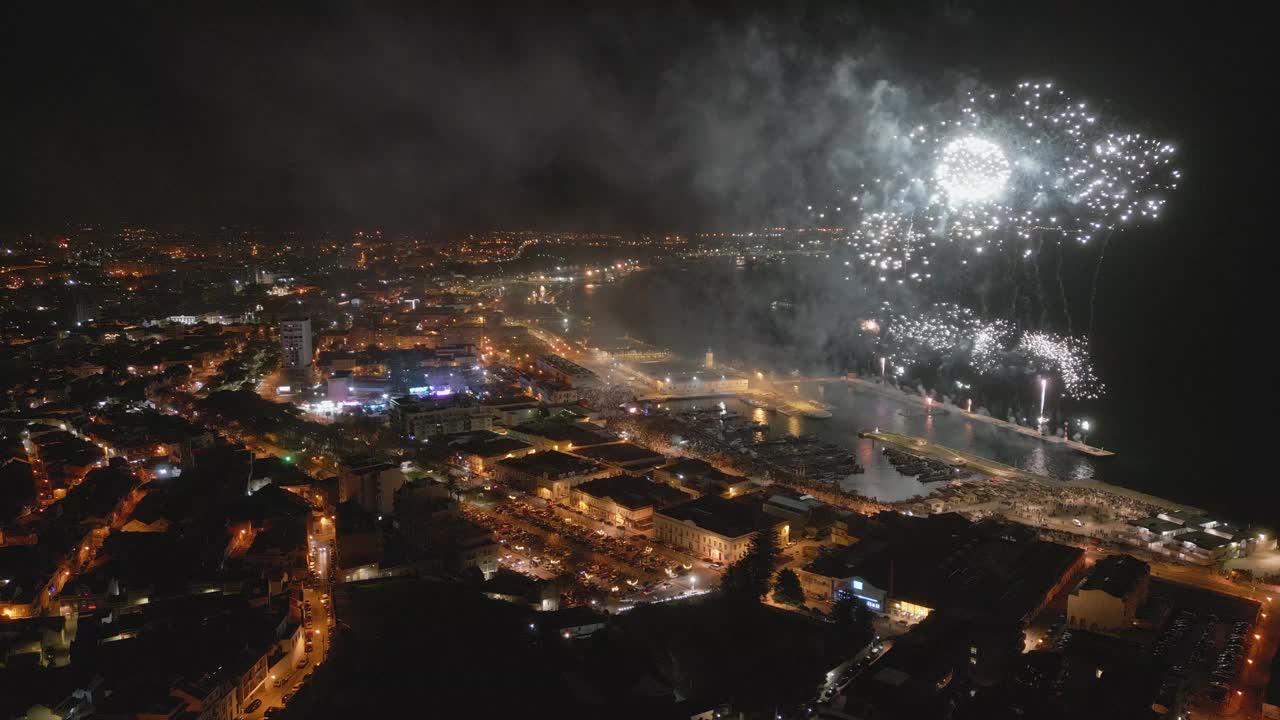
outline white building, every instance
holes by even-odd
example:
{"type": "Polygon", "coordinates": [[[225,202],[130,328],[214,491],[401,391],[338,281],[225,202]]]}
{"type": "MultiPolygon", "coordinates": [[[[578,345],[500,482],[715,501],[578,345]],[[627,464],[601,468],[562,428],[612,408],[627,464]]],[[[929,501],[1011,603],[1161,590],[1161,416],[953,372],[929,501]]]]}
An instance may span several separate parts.
{"type": "Polygon", "coordinates": [[[397,465],[368,459],[360,459],[343,463],[339,468],[339,502],[354,501],[371,514],[393,514],[395,493],[405,484],[406,478],[397,465]]]}
{"type": "Polygon", "coordinates": [[[1139,608],[1146,602],[1149,592],[1150,569],[1148,564],[1127,555],[1112,555],[1098,562],[1083,583],[1068,596],[1068,623],[1072,626],[1091,630],[1118,631],[1132,627],[1139,608]]]}
{"type": "Polygon", "coordinates": [[[311,366],[313,361],[313,347],[311,323],[309,318],[284,320],[280,324],[281,342],[285,368],[306,368],[311,366]]]}

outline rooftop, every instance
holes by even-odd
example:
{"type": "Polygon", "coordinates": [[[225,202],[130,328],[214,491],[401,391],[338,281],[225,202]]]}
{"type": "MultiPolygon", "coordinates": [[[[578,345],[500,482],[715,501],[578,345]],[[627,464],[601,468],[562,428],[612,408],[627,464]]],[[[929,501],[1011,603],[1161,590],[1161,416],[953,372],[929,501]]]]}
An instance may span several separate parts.
{"type": "Polygon", "coordinates": [[[1128,555],[1111,555],[1098,562],[1094,567],[1087,578],[1081,586],[1082,590],[1100,590],[1115,597],[1122,597],[1134,589],[1143,578],[1149,575],[1150,569],[1148,564],[1128,555]]]}
{"type": "Polygon", "coordinates": [[[517,458],[508,458],[499,461],[499,465],[528,475],[558,477],[586,474],[603,470],[602,466],[592,461],[557,451],[545,451],[517,458]]]}
{"type": "Polygon", "coordinates": [[[663,507],[688,498],[686,494],[670,486],[629,475],[620,475],[588,481],[574,489],[596,498],[607,498],[618,504],[631,509],[636,509],[648,506],[663,507]]]}
{"type": "Polygon", "coordinates": [[[1213,550],[1231,543],[1231,539],[1198,530],[1177,536],[1177,540],[1190,543],[1207,550],[1213,550]]]}
{"type": "Polygon", "coordinates": [[[623,466],[647,465],[652,466],[660,465],[667,459],[662,455],[647,448],[629,443],[612,443],[574,450],[575,454],[590,458],[605,464],[623,466]]]}
{"type": "Polygon", "coordinates": [[[678,522],[691,522],[698,527],[728,538],[739,538],[753,533],[761,529],[775,525],[779,522],[776,518],[765,516],[758,512],[758,507],[752,504],[725,499],[717,495],[705,495],[697,499],[659,511],[657,513],[678,522]]]}
{"type": "Polygon", "coordinates": [[[476,437],[472,437],[460,442],[452,443],[451,447],[462,454],[475,455],[482,457],[494,457],[525,450],[531,447],[529,444],[515,438],[507,437],[493,434],[476,437]]]}
{"type": "Polygon", "coordinates": [[[935,609],[960,609],[1018,621],[1037,607],[1044,596],[1083,555],[1079,549],[1038,540],[1019,526],[989,521],[973,523],[953,513],[921,517],[913,517],[882,511],[864,529],[861,543],[821,556],[805,569],[835,578],[860,577],[879,588],[892,589],[892,596],[935,609]]]}
{"type": "Polygon", "coordinates": [[[524,422],[511,430],[515,432],[534,437],[538,437],[554,443],[568,443],[572,446],[578,448],[615,442],[615,438],[609,434],[575,423],[551,421],[524,422]]]}

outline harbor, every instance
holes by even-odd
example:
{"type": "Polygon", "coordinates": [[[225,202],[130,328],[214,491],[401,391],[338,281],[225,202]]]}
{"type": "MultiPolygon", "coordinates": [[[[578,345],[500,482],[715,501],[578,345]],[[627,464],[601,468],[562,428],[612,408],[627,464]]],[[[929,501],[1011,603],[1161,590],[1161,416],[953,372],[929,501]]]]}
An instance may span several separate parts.
{"type": "Polygon", "coordinates": [[[886,383],[850,376],[846,381],[872,392],[876,392],[903,402],[919,406],[933,412],[956,413],[968,419],[985,423],[1029,437],[1067,447],[1074,451],[1097,458],[1114,457],[1115,452],[1057,435],[1044,433],[1040,430],[979,413],[948,403],[939,401],[914,393],[905,392],[886,383]]]}

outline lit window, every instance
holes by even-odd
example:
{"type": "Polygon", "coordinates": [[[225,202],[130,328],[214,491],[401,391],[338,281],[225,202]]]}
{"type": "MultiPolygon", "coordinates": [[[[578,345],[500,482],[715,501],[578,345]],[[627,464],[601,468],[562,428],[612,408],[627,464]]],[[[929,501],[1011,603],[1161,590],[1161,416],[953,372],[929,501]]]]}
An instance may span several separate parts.
{"type": "Polygon", "coordinates": [[[864,586],[863,581],[856,579],[852,580],[852,587],[856,590],[862,590],[864,586]]]}

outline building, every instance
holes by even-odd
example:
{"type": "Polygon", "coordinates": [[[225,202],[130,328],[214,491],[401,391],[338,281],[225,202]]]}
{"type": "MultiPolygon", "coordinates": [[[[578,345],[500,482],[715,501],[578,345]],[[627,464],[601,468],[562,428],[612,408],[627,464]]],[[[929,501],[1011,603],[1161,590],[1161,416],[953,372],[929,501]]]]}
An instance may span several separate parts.
{"type": "Polygon", "coordinates": [[[621,528],[630,533],[653,535],[653,516],[656,509],[661,509],[688,499],[686,494],[670,486],[629,475],[621,475],[596,479],[580,484],[570,490],[570,507],[593,518],[621,528]]]}
{"type": "Polygon", "coordinates": [[[575,449],[573,453],[611,467],[615,467],[627,472],[642,473],[664,464],[668,458],[640,445],[625,443],[613,443],[575,449]]]}
{"type": "Polygon", "coordinates": [[[313,361],[313,344],[311,322],[309,317],[299,319],[287,319],[280,322],[281,345],[283,353],[283,363],[286,368],[294,369],[307,368],[311,366],[313,361]]]}
{"type": "Polygon", "coordinates": [[[1207,564],[1244,556],[1265,549],[1273,549],[1275,539],[1262,530],[1243,529],[1228,521],[1210,516],[1184,511],[1166,511],[1151,517],[1128,521],[1132,532],[1131,541],[1147,549],[1175,557],[1180,560],[1202,564],[1207,564]]]}
{"type": "Polygon", "coordinates": [[[390,514],[394,512],[395,493],[405,484],[405,477],[396,464],[366,458],[344,461],[339,467],[339,502],[353,501],[368,512],[375,514],[390,514]]]}
{"type": "Polygon", "coordinates": [[[390,403],[390,425],[403,437],[410,439],[425,439],[441,435],[492,429],[495,411],[491,408],[477,404],[470,396],[456,395],[442,398],[422,398],[407,396],[392,399],[390,403]]]}
{"type": "Polygon", "coordinates": [[[590,460],[553,450],[498,461],[492,470],[496,481],[537,495],[543,499],[568,505],[569,501],[572,488],[590,480],[616,474],[617,470],[603,466],[590,460]]]}
{"type": "Polygon", "coordinates": [[[835,509],[809,495],[779,494],[770,496],[763,506],[764,512],[789,522],[794,534],[813,538],[819,530],[823,530],[832,526],[836,518],[835,509]]]}
{"type": "Polygon", "coordinates": [[[1132,627],[1139,609],[1147,600],[1149,593],[1150,568],[1148,564],[1128,555],[1111,555],[1097,563],[1081,585],[1071,592],[1068,598],[1068,622],[1071,626],[1093,630],[1122,630],[1132,627]]]}
{"type": "Polygon", "coordinates": [[[748,478],[723,472],[703,460],[684,458],[654,470],[653,476],[656,481],[667,483],[695,497],[706,495],[719,495],[725,497],[736,497],[750,492],[752,485],[748,478]]]}
{"type": "Polygon", "coordinates": [[[540,373],[549,376],[570,387],[577,388],[585,388],[598,387],[601,383],[595,373],[563,357],[551,353],[538,357],[534,364],[535,369],[540,373]]]}
{"type": "Polygon", "coordinates": [[[563,451],[568,451],[616,442],[616,437],[588,424],[553,420],[545,420],[523,423],[510,429],[507,434],[541,449],[563,451]]]}
{"type": "Polygon", "coordinates": [[[454,449],[459,463],[475,476],[486,477],[490,474],[495,463],[501,460],[522,457],[536,452],[536,448],[529,444],[515,438],[496,434],[491,432],[481,432],[468,435],[456,442],[450,442],[450,447],[454,449]]]}
{"type": "Polygon", "coordinates": [[[651,384],[655,391],[665,396],[689,396],[726,395],[747,392],[749,385],[748,378],[725,370],[718,370],[701,366],[675,362],[650,363],[639,366],[638,371],[644,374],[651,384]]]}
{"type": "Polygon", "coordinates": [[[536,627],[545,632],[553,632],[562,638],[567,640],[587,637],[596,632],[605,628],[608,616],[598,612],[587,606],[579,606],[550,612],[539,613],[534,621],[536,627]]]}
{"type": "Polygon", "coordinates": [[[777,532],[782,543],[789,542],[790,526],[784,521],[764,514],[756,504],[722,498],[717,495],[708,495],[654,512],[655,538],[664,543],[716,562],[730,563],[741,559],[745,554],[753,537],[758,531],[771,529],[777,532]]]}
{"type": "Polygon", "coordinates": [[[1079,549],[1038,540],[1030,527],[992,521],[973,523],[956,514],[915,517],[885,511],[870,519],[860,530],[857,543],[833,548],[796,572],[807,597],[828,603],[847,595],[856,598],[873,611],[909,620],[921,620],[938,609],[976,613],[1014,624],[1027,622],[1076,579],[1084,567],[1084,554],[1079,549]]]}

